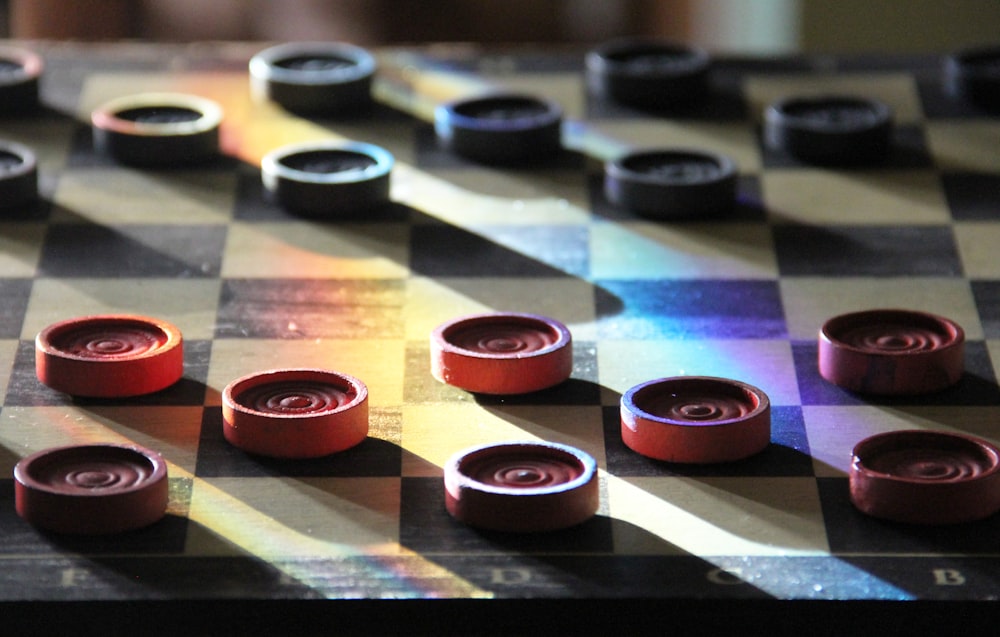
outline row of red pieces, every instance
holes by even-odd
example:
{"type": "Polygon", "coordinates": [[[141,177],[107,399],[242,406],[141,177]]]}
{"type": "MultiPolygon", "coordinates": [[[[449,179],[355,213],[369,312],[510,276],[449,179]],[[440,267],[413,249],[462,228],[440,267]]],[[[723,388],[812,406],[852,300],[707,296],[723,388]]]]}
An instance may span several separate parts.
{"type": "MultiPolygon", "coordinates": [[[[970,437],[932,432],[895,432],[864,440],[855,449],[851,474],[852,500],[864,512],[905,522],[942,523],[979,519],[1000,509],[1000,463],[993,445],[970,437]]],[[[598,505],[594,459],[579,450],[549,443],[517,443],[487,446],[457,454],[445,468],[446,503],[453,516],[475,526],[512,531],[548,530],[579,523],[595,513],[598,505]]],[[[658,379],[631,388],[621,399],[622,442],[641,454],[669,462],[708,463],[738,460],[762,451],[770,443],[770,404],[765,392],[741,382],[707,376],[658,379]]],[[[294,369],[255,373],[230,383],[223,392],[224,437],[249,453],[289,458],[325,456],[355,446],[368,436],[367,387],[357,378],[326,370],[294,369]]],[[[157,391],[175,382],[182,374],[181,333],[169,324],[133,315],[68,320],[43,330],[36,341],[38,378],[52,387],[78,395],[123,396],[157,391]]],[[[528,314],[488,314],[461,318],[440,326],[432,334],[432,374],[439,380],[475,392],[504,394],[527,393],[560,384],[570,376],[572,365],[570,330],[553,319],[528,314]]],[[[884,333],[872,337],[869,325],[858,338],[860,315],[833,318],[821,331],[820,369],[833,343],[852,351],[855,366],[859,350],[887,350],[892,357],[911,358],[957,347],[961,361],[962,329],[946,319],[896,310],[879,313],[884,333]],[[936,335],[913,336],[913,320],[936,335]]],[[[32,518],[31,495],[39,490],[39,479],[19,464],[18,509],[32,518]]],[[[104,469],[75,468],[87,493],[119,485],[104,469]]],[[[156,476],[163,460],[139,462],[147,469],[128,472],[156,476]]],[[[53,461],[46,453],[25,461],[53,470],[53,461]]],[[[153,490],[165,510],[165,486],[153,490]]],[[[76,457],[79,452],[62,448],[55,455],[76,457]]],[[[107,513],[72,518],[102,519],[107,513]]],[[[42,501],[54,497],[44,485],[42,501]]],[[[59,505],[60,516],[74,508],[59,505]]],[[[957,379],[960,369],[944,376],[957,379]]],[[[898,393],[898,383],[885,386],[898,393]]],[[[941,363],[940,354],[929,362],[941,363]]]]}

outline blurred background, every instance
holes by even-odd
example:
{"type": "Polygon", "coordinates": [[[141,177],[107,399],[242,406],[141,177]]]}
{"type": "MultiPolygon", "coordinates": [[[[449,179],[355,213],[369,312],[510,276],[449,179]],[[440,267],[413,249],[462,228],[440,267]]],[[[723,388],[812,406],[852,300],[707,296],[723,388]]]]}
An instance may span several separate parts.
{"type": "Polygon", "coordinates": [[[337,39],[367,46],[419,42],[592,43],[623,35],[659,36],[703,46],[712,51],[768,55],[796,52],[943,52],[962,47],[1000,41],[1000,0],[455,0],[0,0],[1,29],[4,37],[83,40],[136,39],[167,41],[337,39]]]}

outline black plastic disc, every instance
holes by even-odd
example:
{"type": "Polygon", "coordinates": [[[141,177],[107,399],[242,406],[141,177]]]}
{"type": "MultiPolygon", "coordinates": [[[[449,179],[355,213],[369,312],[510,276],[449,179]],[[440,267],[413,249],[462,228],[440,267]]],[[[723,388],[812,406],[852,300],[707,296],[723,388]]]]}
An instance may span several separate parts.
{"type": "Polygon", "coordinates": [[[144,93],[114,99],[101,106],[92,113],[93,130],[95,147],[122,163],[139,166],[180,166],[202,162],[218,156],[219,148],[219,129],[222,119],[222,108],[213,101],[193,95],[170,93],[144,93]]]}
{"type": "Polygon", "coordinates": [[[585,59],[587,85],[592,94],[626,104],[652,110],[666,110],[689,105],[705,98],[708,91],[708,76],[711,61],[707,52],[695,47],[648,39],[628,39],[606,43],[589,52],[585,59]]]}
{"type": "Polygon", "coordinates": [[[954,97],[968,101],[991,111],[1000,111],[1000,46],[964,50],[951,55],[945,59],[944,74],[945,90],[954,97]]]}
{"type": "Polygon", "coordinates": [[[452,152],[480,162],[497,164],[530,163],[552,157],[561,151],[562,108],[553,102],[530,96],[511,94],[497,94],[464,99],[440,106],[435,110],[435,128],[439,141],[452,152]]]}
{"type": "Polygon", "coordinates": [[[884,103],[866,98],[846,96],[815,96],[811,97],[794,97],[780,100],[767,108],[764,115],[764,139],[768,147],[808,163],[842,165],[872,164],[884,160],[890,152],[893,121],[891,109],[884,103]]]}
{"type": "Polygon", "coordinates": [[[374,57],[367,50],[349,44],[332,42],[293,42],[265,49],[251,58],[249,65],[252,92],[256,97],[273,101],[290,111],[313,114],[335,114],[355,112],[368,108],[371,104],[371,84],[377,65],[374,57]]]}
{"type": "Polygon", "coordinates": [[[33,150],[24,145],[6,141],[0,141],[0,207],[7,209],[21,205],[36,199],[38,192],[37,169],[37,160],[33,150]]]}
{"type": "Polygon", "coordinates": [[[736,164],[729,157],[698,150],[676,149],[634,151],[606,164],[604,187],[606,197],[612,204],[650,218],[669,218],[707,216],[721,214],[731,211],[735,201],[737,173],[736,164]]]}
{"type": "Polygon", "coordinates": [[[390,173],[395,160],[389,152],[375,145],[357,142],[312,142],[281,147],[262,158],[261,171],[263,184],[281,206],[294,213],[312,217],[338,216],[373,209],[388,203],[390,192],[390,173]]]}
{"type": "Polygon", "coordinates": [[[29,50],[11,46],[0,46],[0,114],[19,114],[31,111],[38,107],[39,99],[39,80],[44,68],[44,63],[41,57],[29,50]]]}

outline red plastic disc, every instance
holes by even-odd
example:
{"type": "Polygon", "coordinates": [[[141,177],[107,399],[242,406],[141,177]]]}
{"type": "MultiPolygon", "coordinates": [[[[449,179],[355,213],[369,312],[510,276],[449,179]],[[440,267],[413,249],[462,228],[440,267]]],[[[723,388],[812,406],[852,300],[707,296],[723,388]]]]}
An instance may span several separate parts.
{"type": "Polygon", "coordinates": [[[620,406],[622,439],[627,446],[645,456],[664,461],[682,463],[717,463],[739,460],[762,451],[770,443],[770,400],[762,390],[742,382],[721,378],[692,376],[667,378],[649,381],[631,388],[623,395],[620,406]]]}
{"type": "Polygon", "coordinates": [[[64,320],[46,328],[36,336],[36,375],[42,383],[56,390],[77,396],[92,397],[126,397],[147,394],[161,390],[177,382],[183,374],[183,351],[182,336],[178,328],[162,320],[136,315],[101,315],[64,320]]]}
{"type": "Polygon", "coordinates": [[[453,517],[466,524],[482,529],[510,532],[541,532],[567,528],[584,522],[596,513],[599,505],[599,486],[595,460],[588,454],[572,447],[553,443],[537,442],[512,442],[470,448],[453,455],[445,465],[444,476],[446,508],[453,517]]]}
{"type": "Polygon", "coordinates": [[[963,434],[918,430],[883,433],[864,439],[855,446],[849,476],[851,501],[859,510],[872,516],[898,522],[929,525],[953,524],[983,519],[1000,511],[1000,450],[987,441],[963,434]]]}
{"type": "Polygon", "coordinates": [[[819,334],[818,359],[819,373],[828,381],[850,391],[886,395],[912,395],[942,390],[958,382],[964,371],[964,332],[960,326],[947,318],[909,310],[885,309],[845,314],[831,318],[822,327],[819,334]]]}
{"type": "Polygon", "coordinates": [[[324,456],[350,448],[362,442],[367,436],[369,424],[367,387],[359,379],[333,371],[318,369],[278,369],[247,375],[230,383],[223,391],[223,434],[230,443],[250,453],[281,458],[308,458],[324,456]]]}
{"type": "Polygon", "coordinates": [[[433,376],[440,381],[472,392],[501,395],[529,393],[551,387],[565,381],[572,372],[572,357],[571,334],[564,324],[552,319],[532,314],[506,313],[491,313],[461,317],[439,326],[431,334],[431,371],[433,376]]]}
{"type": "Polygon", "coordinates": [[[168,501],[167,464],[158,453],[136,446],[106,444],[59,447],[42,451],[22,459],[14,468],[16,510],[19,515],[33,525],[53,532],[71,534],[110,534],[141,528],[156,522],[165,515],[168,501]]]}

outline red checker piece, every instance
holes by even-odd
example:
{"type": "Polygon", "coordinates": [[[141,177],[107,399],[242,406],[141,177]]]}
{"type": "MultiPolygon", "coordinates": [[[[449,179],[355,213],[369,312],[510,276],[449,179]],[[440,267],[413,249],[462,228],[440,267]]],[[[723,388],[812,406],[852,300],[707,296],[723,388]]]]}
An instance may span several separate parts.
{"type": "Polygon", "coordinates": [[[850,391],[884,395],[912,395],[942,390],[958,382],[964,372],[964,331],[959,325],[946,318],[922,312],[894,309],[883,309],[845,314],[831,318],[821,327],[818,344],[818,365],[821,376],[830,382],[850,391]]]}
{"type": "Polygon", "coordinates": [[[1000,511],[1000,452],[992,443],[964,434],[919,430],[909,430],[878,434],[862,440],[855,446],[849,476],[851,501],[861,511],[872,516],[896,522],[927,525],[955,524],[983,519],[1000,511]]]}
{"type": "Polygon", "coordinates": [[[763,391],[746,383],[723,378],[691,376],[657,379],[632,387],[622,397],[620,406],[622,439],[627,446],[644,456],[669,462],[686,463],[718,463],[740,460],[762,451],[770,443],[770,400],[763,391]]]}
{"type": "Polygon", "coordinates": [[[161,519],[166,513],[168,498],[167,464],[158,453],[136,446],[104,444],[61,447],[44,450],[22,459],[14,468],[16,512],[33,526],[58,533],[89,535],[118,533],[145,527],[161,519]]]}
{"type": "Polygon", "coordinates": [[[324,369],[277,369],[251,374],[233,381],[223,390],[223,433],[228,442],[249,453],[280,458],[308,458],[321,457],[356,446],[367,437],[369,425],[368,390],[363,381],[348,375],[324,369]]]}
{"type": "Polygon", "coordinates": [[[149,316],[124,315],[100,315],[68,319],[49,326],[38,334],[35,341],[37,378],[44,384],[56,390],[77,396],[92,397],[130,397],[159,391],[177,382],[183,374],[183,344],[180,329],[169,323],[149,316]]]}
{"type": "Polygon", "coordinates": [[[431,373],[437,380],[472,392],[499,395],[523,394],[549,388],[568,379],[572,371],[572,338],[567,327],[554,319],[532,314],[508,313],[489,313],[462,317],[438,326],[431,334],[431,373]]]}
{"type": "Polygon", "coordinates": [[[454,518],[468,525],[487,530],[510,532],[540,532],[558,530],[577,525],[593,517],[599,506],[599,485],[595,461],[589,454],[569,446],[545,442],[510,442],[470,448],[453,455],[445,465],[444,474],[446,508],[454,518]]]}

